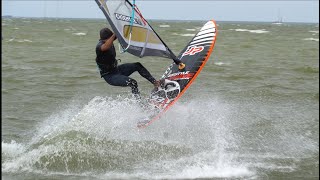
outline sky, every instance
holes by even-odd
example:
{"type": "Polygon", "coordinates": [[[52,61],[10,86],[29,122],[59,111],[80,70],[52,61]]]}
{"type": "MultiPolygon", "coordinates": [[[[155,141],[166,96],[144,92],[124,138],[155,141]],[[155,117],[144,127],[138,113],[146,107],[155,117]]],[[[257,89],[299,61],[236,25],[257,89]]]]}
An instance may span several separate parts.
{"type": "MultiPolygon", "coordinates": [[[[136,0],[136,3],[143,15],[147,19],[178,20],[207,20],[214,19],[217,21],[251,21],[272,22],[281,19],[285,22],[306,22],[319,23],[319,0],[289,0],[283,1],[271,0],[267,1],[257,0],[249,0],[245,1],[237,0],[209,0],[205,1],[189,0],[164,0],[160,1],[152,0],[136,0]]],[[[98,7],[94,0],[36,0],[32,1],[26,0],[2,0],[2,15],[8,15],[22,17],[44,17],[67,18],[105,18],[102,12],[98,7]]]]}

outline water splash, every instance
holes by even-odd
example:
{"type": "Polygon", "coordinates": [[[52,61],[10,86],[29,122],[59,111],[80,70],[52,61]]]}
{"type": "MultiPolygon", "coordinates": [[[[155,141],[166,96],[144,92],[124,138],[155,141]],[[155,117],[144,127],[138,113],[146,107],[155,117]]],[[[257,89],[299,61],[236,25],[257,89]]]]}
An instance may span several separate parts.
{"type": "Polygon", "coordinates": [[[50,117],[40,124],[33,138],[27,143],[18,144],[14,142],[9,143],[1,142],[4,147],[2,154],[5,158],[2,164],[2,171],[6,173],[15,173],[28,172],[46,174],[50,173],[59,174],[67,174],[87,175],[105,178],[116,177],[175,178],[227,177],[252,174],[246,167],[239,167],[233,160],[232,153],[227,152],[227,148],[232,148],[233,137],[228,132],[227,108],[209,101],[193,101],[187,104],[178,104],[163,117],[145,130],[139,130],[136,126],[137,120],[147,114],[134,99],[120,97],[114,98],[95,97],[82,108],[72,106],[50,117]],[[13,152],[10,156],[7,152],[13,152]]]}

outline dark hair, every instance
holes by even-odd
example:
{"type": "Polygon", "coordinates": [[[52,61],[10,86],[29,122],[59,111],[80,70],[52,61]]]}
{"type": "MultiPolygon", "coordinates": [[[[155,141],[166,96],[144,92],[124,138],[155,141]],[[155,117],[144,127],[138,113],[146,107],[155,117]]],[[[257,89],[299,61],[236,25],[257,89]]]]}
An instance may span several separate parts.
{"type": "Polygon", "coordinates": [[[113,34],[113,32],[108,28],[104,28],[100,30],[100,39],[102,40],[109,39],[113,34]]]}

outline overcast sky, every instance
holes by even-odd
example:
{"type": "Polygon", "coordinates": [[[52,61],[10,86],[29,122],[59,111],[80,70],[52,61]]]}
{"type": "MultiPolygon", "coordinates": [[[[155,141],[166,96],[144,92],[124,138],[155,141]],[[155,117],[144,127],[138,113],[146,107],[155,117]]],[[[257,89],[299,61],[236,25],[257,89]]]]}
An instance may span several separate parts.
{"type": "MultiPolygon", "coordinates": [[[[276,21],[281,18],[285,22],[310,22],[319,23],[319,0],[308,0],[300,1],[294,0],[288,1],[280,1],[274,0],[264,1],[256,0],[242,1],[238,0],[234,1],[227,0],[223,1],[212,0],[202,1],[188,1],[177,0],[167,1],[143,0],[136,0],[136,3],[146,19],[184,20],[205,20],[214,19],[217,21],[262,21],[269,22],[276,21]]],[[[25,0],[2,0],[2,15],[9,15],[23,17],[55,17],[78,18],[105,18],[102,12],[98,7],[94,0],[73,0],[69,1],[63,0],[52,0],[48,1],[40,0],[31,1],[25,0]]]]}

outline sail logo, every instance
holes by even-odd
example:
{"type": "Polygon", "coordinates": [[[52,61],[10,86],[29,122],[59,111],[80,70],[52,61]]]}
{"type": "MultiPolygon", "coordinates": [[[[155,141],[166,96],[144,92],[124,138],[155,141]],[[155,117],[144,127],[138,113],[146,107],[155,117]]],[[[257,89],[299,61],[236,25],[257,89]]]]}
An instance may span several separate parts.
{"type": "Polygon", "coordinates": [[[202,46],[190,46],[192,47],[189,46],[185,52],[184,52],[182,56],[191,55],[191,56],[203,51],[204,47],[202,46]]]}
{"type": "MultiPolygon", "coordinates": [[[[115,16],[117,20],[119,20],[127,22],[131,22],[132,17],[121,14],[115,13],[115,16]]],[[[139,19],[135,18],[134,17],[133,22],[134,24],[138,24],[142,26],[142,23],[139,19]]]]}

